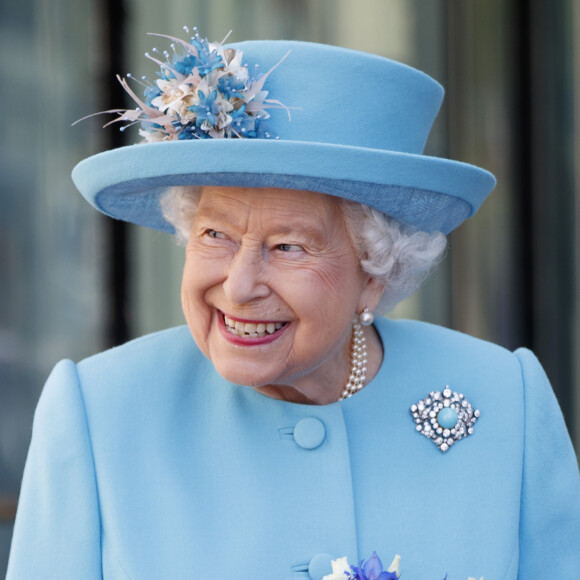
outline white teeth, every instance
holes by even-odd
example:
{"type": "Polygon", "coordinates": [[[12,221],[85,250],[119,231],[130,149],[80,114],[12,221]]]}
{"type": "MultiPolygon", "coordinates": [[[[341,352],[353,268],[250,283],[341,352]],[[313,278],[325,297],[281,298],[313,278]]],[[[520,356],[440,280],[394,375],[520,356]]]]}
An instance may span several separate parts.
{"type": "Polygon", "coordinates": [[[232,334],[240,336],[248,336],[256,338],[266,336],[266,334],[271,334],[280,329],[286,324],[285,322],[255,323],[246,323],[239,321],[235,321],[224,315],[225,326],[232,334]]]}

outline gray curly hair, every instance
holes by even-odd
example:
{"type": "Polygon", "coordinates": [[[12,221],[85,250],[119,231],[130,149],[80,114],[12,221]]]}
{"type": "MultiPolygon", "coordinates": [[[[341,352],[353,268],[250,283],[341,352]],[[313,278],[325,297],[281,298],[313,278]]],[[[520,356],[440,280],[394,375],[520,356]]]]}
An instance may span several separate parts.
{"type": "MultiPolygon", "coordinates": [[[[418,230],[378,211],[360,203],[339,199],[347,230],[359,258],[362,270],[384,284],[385,290],[375,312],[380,315],[389,312],[402,300],[417,290],[422,283],[441,260],[446,249],[446,236],[440,232],[429,233],[418,230]]],[[[176,242],[186,245],[196,213],[202,187],[190,186],[175,186],[167,190],[162,196],[160,201],[163,217],[175,228],[176,242]]]]}

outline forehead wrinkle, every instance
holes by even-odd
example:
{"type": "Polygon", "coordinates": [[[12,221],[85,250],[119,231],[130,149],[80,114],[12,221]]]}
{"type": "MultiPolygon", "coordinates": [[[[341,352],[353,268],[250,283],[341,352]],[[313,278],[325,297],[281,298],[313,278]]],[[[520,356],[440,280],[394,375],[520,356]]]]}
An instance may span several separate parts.
{"type": "Polygon", "coordinates": [[[269,222],[265,226],[270,225],[273,215],[276,223],[276,233],[285,234],[299,233],[310,236],[314,235],[321,242],[329,239],[339,226],[340,228],[343,222],[339,203],[333,198],[310,192],[301,192],[290,190],[283,190],[289,195],[283,196],[273,195],[268,191],[258,198],[261,209],[269,210],[271,214],[268,218],[269,222]],[[301,203],[300,194],[310,194],[305,203],[301,203]]]}
{"type": "Polygon", "coordinates": [[[298,212],[291,210],[285,210],[280,208],[273,211],[273,215],[267,216],[268,221],[262,225],[267,228],[270,224],[275,229],[276,233],[283,235],[298,233],[306,235],[314,235],[327,237],[329,228],[327,222],[323,217],[316,215],[311,212],[298,212]]]}
{"type": "MultiPolygon", "coordinates": [[[[239,232],[249,229],[250,211],[240,211],[241,208],[232,207],[232,204],[214,203],[210,203],[204,206],[201,206],[196,214],[195,221],[199,223],[199,219],[202,225],[212,227],[232,227],[239,232]]],[[[240,199],[236,200],[236,203],[242,206],[247,206],[251,205],[240,199]]]]}

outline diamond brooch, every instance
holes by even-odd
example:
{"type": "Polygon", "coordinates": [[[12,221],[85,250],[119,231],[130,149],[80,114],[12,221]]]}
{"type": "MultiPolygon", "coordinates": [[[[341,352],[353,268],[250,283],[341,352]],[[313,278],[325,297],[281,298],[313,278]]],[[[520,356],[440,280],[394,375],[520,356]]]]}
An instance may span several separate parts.
{"type": "Polygon", "coordinates": [[[475,410],[463,394],[454,392],[447,385],[443,391],[430,392],[428,396],[414,404],[409,408],[416,426],[416,430],[432,441],[442,452],[446,452],[458,441],[472,434],[474,425],[480,415],[479,411],[475,410]]]}

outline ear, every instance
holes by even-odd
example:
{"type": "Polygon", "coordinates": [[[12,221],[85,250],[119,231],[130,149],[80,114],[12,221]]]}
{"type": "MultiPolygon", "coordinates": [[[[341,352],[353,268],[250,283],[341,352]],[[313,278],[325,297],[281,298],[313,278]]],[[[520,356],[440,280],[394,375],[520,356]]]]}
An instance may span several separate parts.
{"type": "Polygon", "coordinates": [[[366,307],[372,312],[375,310],[380,301],[385,289],[385,283],[371,276],[369,276],[365,282],[359,300],[357,312],[359,313],[366,307]]]}

